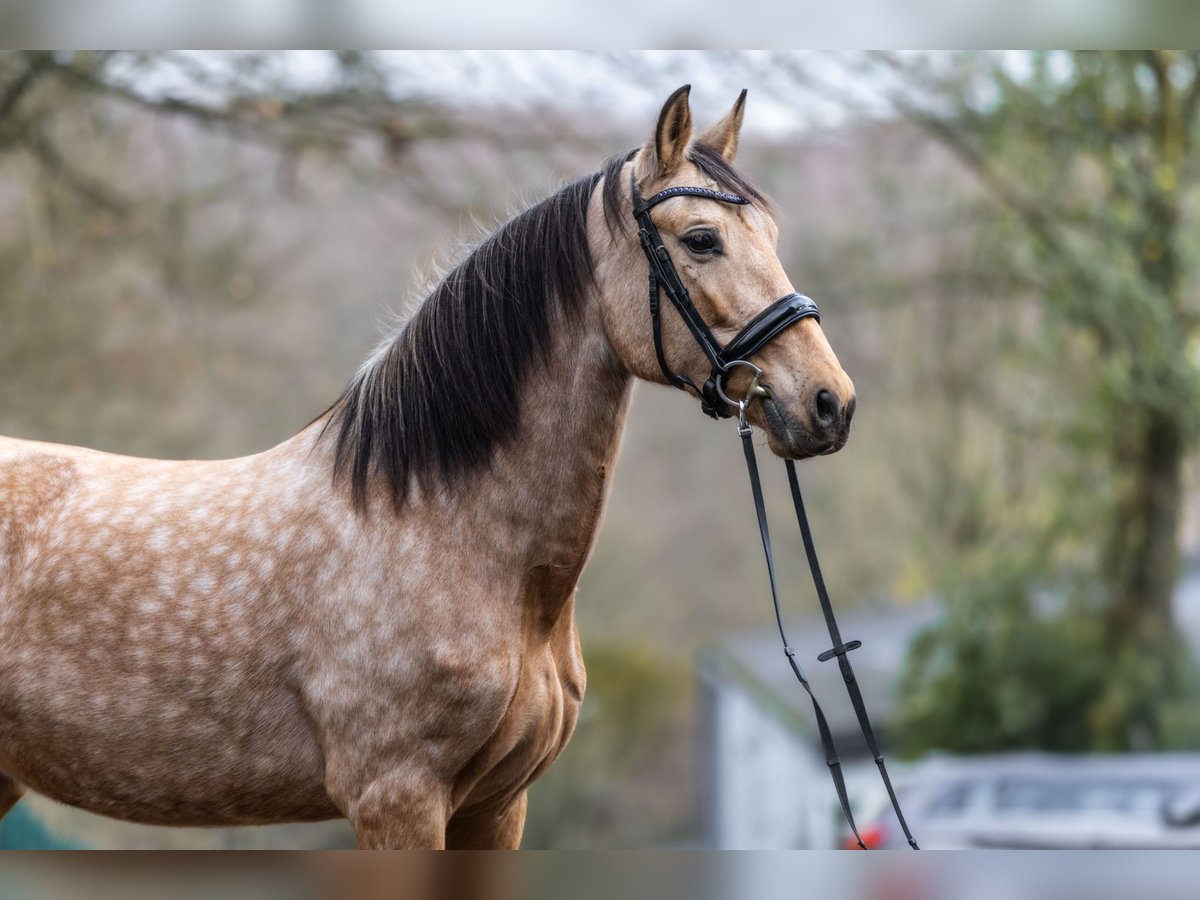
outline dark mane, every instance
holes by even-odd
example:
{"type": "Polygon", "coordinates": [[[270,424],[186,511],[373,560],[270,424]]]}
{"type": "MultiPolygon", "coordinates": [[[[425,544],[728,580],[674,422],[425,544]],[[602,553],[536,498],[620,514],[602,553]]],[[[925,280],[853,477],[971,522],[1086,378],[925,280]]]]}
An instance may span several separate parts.
{"type": "MultiPolygon", "coordinates": [[[[514,217],[483,241],[441,281],[401,331],[364,366],[331,407],[325,429],[336,431],[334,480],[348,479],[356,507],[366,509],[370,478],[382,477],[397,505],[405,498],[413,478],[426,486],[446,485],[487,465],[495,449],[517,433],[523,379],[532,366],[545,361],[555,318],[578,316],[595,273],[587,233],[587,209],[597,182],[604,179],[603,204],[606,224],[624,229],[622,167],[635,154],[631,152],[612,157],[599,171],[579,179],[514,217]]],[[[697,144],[689,155],[702,172],[724,188],[761,201],[763,196],[711,149],[697,144]]]]}

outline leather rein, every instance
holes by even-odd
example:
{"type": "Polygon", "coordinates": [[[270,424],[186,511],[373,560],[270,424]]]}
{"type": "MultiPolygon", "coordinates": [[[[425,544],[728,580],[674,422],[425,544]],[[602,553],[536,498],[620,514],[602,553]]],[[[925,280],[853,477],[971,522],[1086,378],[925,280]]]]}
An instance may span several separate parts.
{"type": "MultiPolygon", "coordinates": [[[[748,359],[788,328],[807,318],[821,319],[815,301],[796,292],[777,299],[748,323],[723,347],[692,302],[649,212],[659,204],[674,197],[693,196],[736,205],[747,205],[750,201],[740,195],[697,186],[674,186],[643,199],[635,175],[631,175],[631,197],[641,245],[649,265],[649,305],[656,356],[665,379],[676,388],[697,394],[703,412],[714,418],[737,417],[767,569],[776,622],[787,660],[797,680],[810,697],[827,764],[846,821],[861,849],[867,849],[854,821],[841,764],[827,719],[786,635],[781,610],[768,522],[750,426],[745,411],[754,398],[768,395],[758,381],[763,371],[748,359]],[[665,293],[711,365],[710,375],[702,386],[672,370],[666,359],[661,338],[661,293],[665,293]],[[732,399],[726,395],[724,381],[736,367],[747,367],[753,375],[743,399],[732,399]]],[[[793,503],[812,578],[833,647],[817,656],[821,662],[836,658],[864,739],[872,754],[900,826],[911,848],[918,849],[901,809],[873,729],[848,654],[861,646],[860,640],[843,641],[820,568],[803,501],[794,460],[785,461],[793,503]]]]}

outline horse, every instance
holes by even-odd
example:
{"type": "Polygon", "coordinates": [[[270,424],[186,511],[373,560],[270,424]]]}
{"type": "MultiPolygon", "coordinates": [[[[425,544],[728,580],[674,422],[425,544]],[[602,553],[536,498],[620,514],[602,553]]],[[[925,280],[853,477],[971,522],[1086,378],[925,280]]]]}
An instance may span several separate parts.
{"type": "MultiPolygon", "coordinates": [[[[518,848],[529,787],[555,760],[573,731],[587,684],[575,619],[575,590],[602,518],[634,381],[666,382],[655,344],[673,371],[699,384],[710,365],[679,316],[664,314],[650,331],[644,255],[633,222],[632,196],[687,185],[746,198],[739,206],[684,193],[656,206],[653,220],[699,315],[725,340],[792,286],[777,255],[778,229],[770,202],[734,166],[747,92],[721,120],[695,138],[687,86],[668,98],[648,141],[521,212],[477,244],[355,374],[335,403],[291,439],[255,455],[220,461],[145,460],[57,444],[0,437],[0,816],[28,789],[102,815],[148,824],[222,826],[348,818],[361,848],[518,848]]],[[[836,451],[847,439],[855,392],[815,318],[809,316],[755,352],[760,400],[744,410],[777,456],[798,459],[836,451]]],[[[750,391],[748,367],[729,372],[723,394],[750,391]]]]}

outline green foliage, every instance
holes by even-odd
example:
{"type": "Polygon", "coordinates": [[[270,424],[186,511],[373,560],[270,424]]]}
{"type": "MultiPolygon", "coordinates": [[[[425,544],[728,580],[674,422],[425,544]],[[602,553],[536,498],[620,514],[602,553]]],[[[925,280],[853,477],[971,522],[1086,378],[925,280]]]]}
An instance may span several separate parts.
{"type": "MultiPolygon", "coordinates": [[[[1154,655],[1138,654],[1133,643],[1122,643],[1114,654],[1101,615],[1081,599],[1055,603],[1047,593],[1032,594],[1028,572],[999,569],[947,599],[944,618],[914,641],[901,682],[905,687],[900,710],[900,730],[905,754],[916,755],[933,750],[978,753],[1034,748],[1058,752],[1171,750],[1195,747],[1200,737],[1200,712],[1193,700],[1200,688],[1200,677],[1181,646],[1160,646],[1154,655]]],[[[1055,590],[1068,594],[1070,586],[1060,585],[1055,590]]]]}
{"type": "Polygon", "coordinates": [[[913,647],[903,705],[909,749],[979,750],[1026,747],[1062,750],[1166,748],[1200,735],[1187,701],[1197,686],[1186,649],[1171,627],[1172,594],[1180,563],[1178,548],[1184,465],[1200,434],[1200,372],[1196,358],[1197,201],[1200,197],[1194,148],[1200,88],[1200,56],[1159,51],[1144,53],[1036,53],[1019,56],[965,55],[953,66],[913,69],[903,107],[971,167],[998,206],[993,208],[975,265],[1019,272],[1025,299],[1010,310],[1009,343],[999,363],[992,422],[961,429],[933,503],[947,514],[932,553],[933,588],[948,598],[946,619],[913,647]],[[993,469],[963,464],[1015,434],[993,469]],[[947,511],[945,495],[959,498],[947,511]]]}

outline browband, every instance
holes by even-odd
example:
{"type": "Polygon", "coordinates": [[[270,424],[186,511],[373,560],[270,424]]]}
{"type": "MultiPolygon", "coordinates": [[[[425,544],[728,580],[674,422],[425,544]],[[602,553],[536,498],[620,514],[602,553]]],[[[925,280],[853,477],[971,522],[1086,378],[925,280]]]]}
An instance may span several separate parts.
{"type": "Polygon", "coordinates": [[[694,305],[649,214],[649,210],[665,200],[680,196],[695,196],[732,204],[745,205],[751,202],[740,195],[698,186],[674,186],[642,199],[635,177],[631,172],[631,193],[634,215],[639,227],[639,238],[649,264],[649,300],[655,349],[660,368],[669,383],[682,390],[690,389],[700,397],[703,412],[714,418],[729,418],[733,413],[721,392],[722,380],[736,364],[745,363],[766,344],[792,325],[806,318],[820,319],[818,308],[813,300],[799,293],[791,293],[775,301],[746,324],[728,344],[722,347],[694,305]],[[711,365],[710,375],[702,387],[671,369],[666,359],[661,340],[660,305],[659,288],[665,292],[711,365]]]}
{"type": "Polygon", "coordinates": [[[732,204],[747,205],[750,201],[739,195],[696,186],[675,186],[659,192],[635,204],[635,214],[649,209],[661,202],[676,196],[699,196],[732,204]]]}

